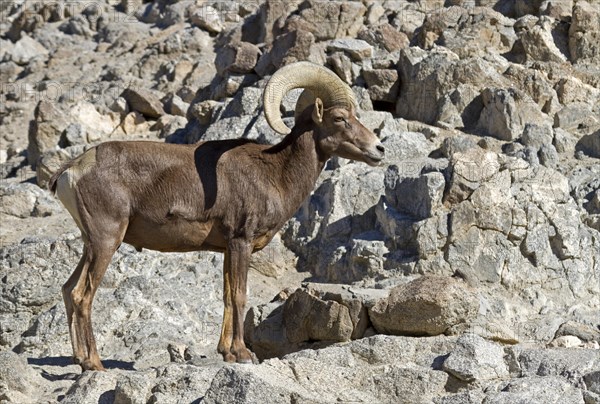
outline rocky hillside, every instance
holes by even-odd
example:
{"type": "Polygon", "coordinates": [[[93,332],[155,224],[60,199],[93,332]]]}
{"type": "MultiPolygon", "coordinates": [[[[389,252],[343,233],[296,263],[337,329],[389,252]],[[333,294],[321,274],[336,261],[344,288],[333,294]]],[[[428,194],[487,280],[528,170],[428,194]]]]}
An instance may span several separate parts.
{"type": "MultiPolygon", "coordinates": [[[[0,401],[26,403],[337,402],[472,403],[600,403],[600,3],[594,0],[255,1],[16,1],[0,3],[0,401]],[[379,136],[387,151],[385,165],[377,167],[332,158],[311,195],[267,249],[253,256],[245,335],[260,365],[224,365],[216,353],[222,310],[222,256],[210,253],[162,254],[121,245],[97,294],[94,307],[95,335],[108,372],[85,372],[70,363],[71,350],[60,289],[79,259],[83,247],[77,229],[64,209],[44,187],[50,175],[64,162],[104,140],[143,139],[182,143],[242,137],[268,144],[279,140],[262,115],[262,90],[269,76],[281,66],[304,59],[327,66],[352,87],[359,103],[361,121],[379,136]]],[[[285,99],[281,113],[292,126],[296,91],[285,99]]]]}

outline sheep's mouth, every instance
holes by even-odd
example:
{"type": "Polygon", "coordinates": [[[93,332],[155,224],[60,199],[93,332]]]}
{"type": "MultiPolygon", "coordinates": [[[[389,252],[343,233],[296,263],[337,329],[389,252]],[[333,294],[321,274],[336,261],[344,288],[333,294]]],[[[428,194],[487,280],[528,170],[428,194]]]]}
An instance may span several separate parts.
{"type": "Polygon", "coordinates": [[[372,166],[377,166],[381,164],[384,158],[382,157],[384,156],[378,156],[371,154],[366,154],[364,155],[365,161],[366,163],[372,166]]]}

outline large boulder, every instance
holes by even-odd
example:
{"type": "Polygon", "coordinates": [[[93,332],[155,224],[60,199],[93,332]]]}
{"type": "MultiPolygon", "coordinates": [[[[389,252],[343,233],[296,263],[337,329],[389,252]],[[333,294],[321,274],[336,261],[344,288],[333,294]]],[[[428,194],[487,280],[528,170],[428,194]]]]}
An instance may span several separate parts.
{"type": "Polygon", "coordinates": [[[382,299],[375,304],[369,311],[369,316],[376,330],[381,333],[400,335],[437,335],[447,333],[459,326],[467,326],[470,321],[474,319],[478,311],[479,304],[478,299],[474,291],[464,283],[454,278],[434,276],[423,276],[417,279],[392,289],[388,298],[382,299]]]}

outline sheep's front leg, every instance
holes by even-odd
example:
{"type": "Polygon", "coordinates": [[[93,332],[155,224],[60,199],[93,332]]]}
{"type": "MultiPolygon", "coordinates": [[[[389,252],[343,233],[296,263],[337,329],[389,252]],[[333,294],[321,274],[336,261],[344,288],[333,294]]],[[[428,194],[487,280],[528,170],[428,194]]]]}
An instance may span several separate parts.
{"type": "Polygon", "coordinates": [[[252,245],[248,240],[242,239],[233,239],[228,242],[228,250],[230,261],[231,277],[230,281],[232,304],[233,308],[232,312],[233,316],[233,338],[231,346],[231,353],[235,356],[238,363],[252,363],[252,357],[250,352],[245,346],[243,333],[244,331],[244,312],[247,299],[246,293],[247,289],[247,277],[249,260],[252,249],[252,245]]]}

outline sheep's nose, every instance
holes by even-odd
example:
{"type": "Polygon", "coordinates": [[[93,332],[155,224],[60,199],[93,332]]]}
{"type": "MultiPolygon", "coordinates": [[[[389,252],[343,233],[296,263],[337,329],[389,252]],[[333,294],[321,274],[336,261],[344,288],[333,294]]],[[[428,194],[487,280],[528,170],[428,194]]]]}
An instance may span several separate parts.
{"type": "Polygon", "coordinates": [[[378,144],[376,147],[377,150],[383,154],[385,153],[385,149],[383,145],[382,144],[378,144]]]}

